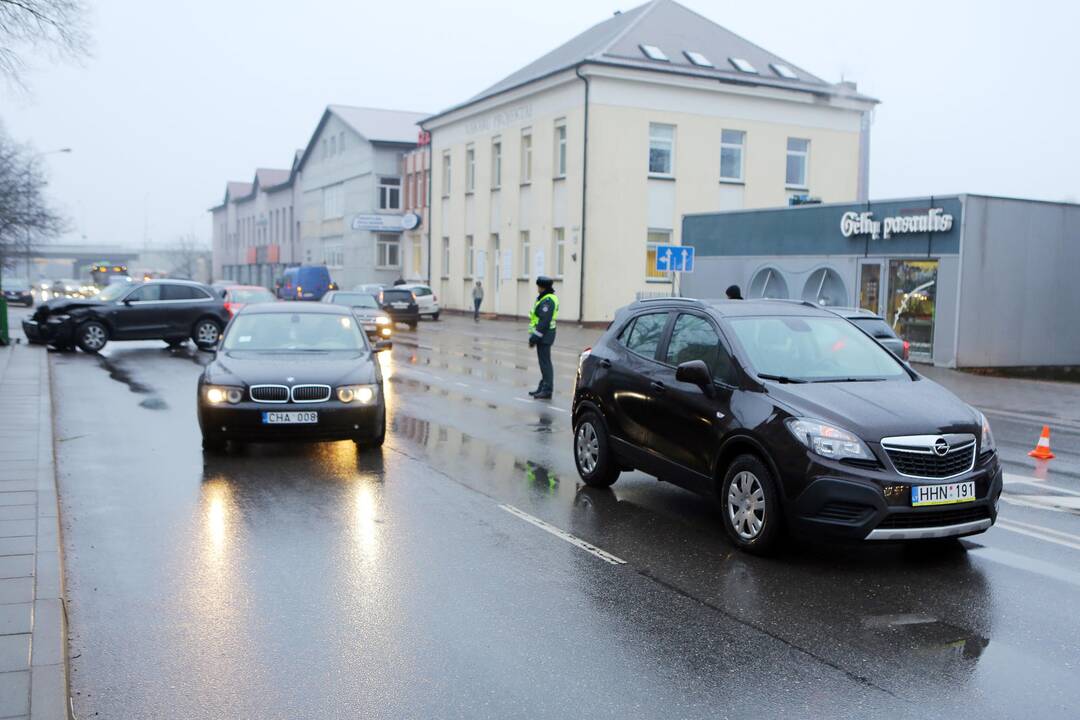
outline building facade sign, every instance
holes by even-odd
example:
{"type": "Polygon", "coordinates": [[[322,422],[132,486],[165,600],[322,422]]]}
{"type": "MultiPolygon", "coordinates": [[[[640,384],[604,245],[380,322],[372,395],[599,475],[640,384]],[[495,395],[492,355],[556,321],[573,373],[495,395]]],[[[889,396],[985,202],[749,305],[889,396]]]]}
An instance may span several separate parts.
{"type": "Polygon", "coordinates": [[[941,208],[931,208],[926,213],[917,215],[901,215],[886,217],[882,220],[873,220],[873,212],[845,212],[841,218],[840,229],[845,238],[861,235],[870,235],[872,239],[882,238],[887,239],[896,234],[936,232],[949,232],[953,225],[953,216],[947,213],[941,208]]]}
{"type": "Polygon", "coordinates": [[[361,213],[353,216],[350,226],[352,230],[364,230],[386,232],[402,232],[405,228],[405,219],[408,215],[368,213],[361,213]]]}
{"type": "Polygon", "coordinates": [[[466,134],[470,135],[499,130],[524,121],[530,120],[533,115],[533,107],[531,103],[516,106],[509,109],[488,114],[469,120],[466,124],[466,134]]]}

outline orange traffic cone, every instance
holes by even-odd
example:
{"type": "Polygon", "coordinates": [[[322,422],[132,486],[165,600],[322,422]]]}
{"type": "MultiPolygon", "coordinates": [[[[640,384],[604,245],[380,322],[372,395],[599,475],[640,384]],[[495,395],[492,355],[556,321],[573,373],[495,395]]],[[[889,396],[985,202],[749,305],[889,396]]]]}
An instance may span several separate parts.
{"type": "Polygon", "coordinates": [[[1035,449],[1028,453],[1029,456],[1040,460],[1048,460],[1055,457],[1051,450],[1049,441],[1050,431],[1049,427],[1044,425],[1035,449]]]}

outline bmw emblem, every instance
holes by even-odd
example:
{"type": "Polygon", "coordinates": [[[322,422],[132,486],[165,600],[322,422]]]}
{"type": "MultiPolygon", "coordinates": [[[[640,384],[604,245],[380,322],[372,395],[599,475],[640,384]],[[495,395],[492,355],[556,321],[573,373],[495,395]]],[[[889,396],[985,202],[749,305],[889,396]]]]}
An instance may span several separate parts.
{"type": "Polygon", "coordinates": [[[934,452],[939,456],[944,456],[949,452],[950,446],[947,440],[943,437],[939,437],[934,441],[933,448],[934,452]]]}
{"type": "MultiPolygon", "coordinates": [[[[296,379],[295,378],[291,376],[286,378],[286,382],[292,382],[296,379]]],[[[948,447],[946,443],[946,448],[948,447]]],[[[943,454],[945,453],[940,453],[943,454]]]]}

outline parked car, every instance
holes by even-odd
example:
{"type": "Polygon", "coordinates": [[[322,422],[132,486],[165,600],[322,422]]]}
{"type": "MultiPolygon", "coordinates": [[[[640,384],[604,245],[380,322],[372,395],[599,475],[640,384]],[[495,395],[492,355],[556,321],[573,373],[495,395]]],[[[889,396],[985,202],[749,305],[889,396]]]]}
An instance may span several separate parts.
{"type": "Polygon", "coordinates": [[[415,329],[419,321],[419,307],[415,296],[412,291],[398,287],[388,287],[381,290],[377,298],[380,306],[390,317],[394,323],[406,323],[410,329],[415,329]]]}
{"type": "Polygon", "coordinates": [[[235,315],[238,311],[247,305],[277,301],[275,295],[269,290],[260,286],[238,285],[220,287],[220,293],[224,301],[225,306],[231,315],[235,315]]]}
{"type": "Polygon", "coordinates": [[[407,289],[413,292],[416,299],[421,317],[427,316],[434,320],[438,321],[440,314],[440,307],[437,296],[429,285],[422,284],[406,283],[406,284],[394,286],[397,289],[407,289]]]}
{"type": "Polygon", "coordinates": [[[323,296],[322,302],[348,307],[352,310],[353,314],[360,322],[370,340],[389,339],[392,333],[392,327],[393,323],[389,315],[382,310],[373,295],[363,292],[337,291],[330,291],[323,296]]]}
{"type": "Polygon", "coordinates": [[[390,347],[389,340],[371,345],[350,309],[328,303],[310,304],[275,303],[249,306],[237,314],[226,331],[213,360],[205,368],[198,382],[197,396],[198,418],[204,449],[217,452],[229,441],[335,440],[351,439],[360,447],[381,447],[385,436],[385,408],[381,370],[374,353],[390,347]]]}
{"type": "Polygon", "coordinates": [[[30,307],[34,306],[34,298],[30,284],[26,280],[14,278],[6,278],[2,280],[3,295],[8,304],[15,303],[30,307]]]}
{"type": "Polygon", "coordinates": [[[372,296],[377,297],[384,287],[384,284],[361,284],[353,287],[353,291],[371,294],[372,296]]]}
{"type": "Polygon", "coordinates": [[[222,299],[208,286],[191,281],[169,280],[154,280],[149,282],[111,284],[93,298],[55,299],[40,305],[31,318],[22,321],[23,331],[30,341],[67,349],[77,346],[86,352],[97,353],[111,340],[165,340],[170,347],[181,345],[189,337],[201,348],[213,347],[230,317],[222,299]]]}
{"type": "Polygon", "coordinates": [[[906,361],[910,360],[910,343],[900,338],[889,324],[880,316],[868,310],[859,308],[839,307],[827,307],[828,310],[847,319],[876,340],[883,346],[899,358],[906,361]]]}
{"type": "Polygon", "coordinates": [[[319,301],[328,290],[337,290],[337,285],[332,281],[328,268],[324,265],[303,265],[286,269],[278,283],[277,295],[280,299],[293,300],[308,300],[319,301]]]}
{"type": "Polygon", "coordinates": [[[611,485],[623,470],[638,469],[717,500],[725,530],[735,546],[756,553],[770,552],[785,529],[801,536],[870,541],[951,538],[983,532],[995,522],[1003,478],[990,427],[984,415],[900,361],[848,321],[816,306],[776,301],[700,301],[672,298],[640,301],[620,310],[599,342],[580,356],[572,411],[575,459],[580,477],[591,486],[611,485]]]}

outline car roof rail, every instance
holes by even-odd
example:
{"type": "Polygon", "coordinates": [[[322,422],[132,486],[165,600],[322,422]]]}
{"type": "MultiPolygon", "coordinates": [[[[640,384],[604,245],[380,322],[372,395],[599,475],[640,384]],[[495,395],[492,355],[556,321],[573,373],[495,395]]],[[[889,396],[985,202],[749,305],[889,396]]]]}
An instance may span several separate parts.
{"type": "Polygon", "coordinates": [[[695,298],[691,298],[675,296],[666,296],[662,297],[656,297],[642,298],[636,302],[643,303],[670,302],[684,302],[690,304],[702,305],[703,304],[701,300],[695,298]]]}

